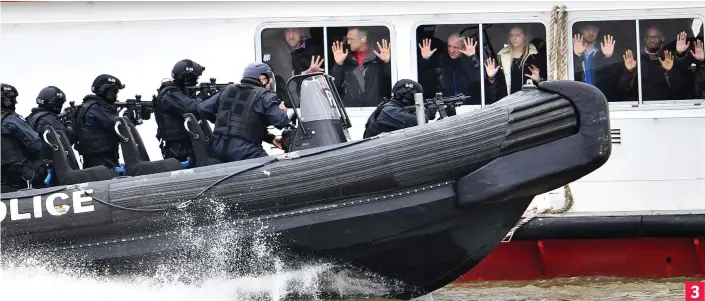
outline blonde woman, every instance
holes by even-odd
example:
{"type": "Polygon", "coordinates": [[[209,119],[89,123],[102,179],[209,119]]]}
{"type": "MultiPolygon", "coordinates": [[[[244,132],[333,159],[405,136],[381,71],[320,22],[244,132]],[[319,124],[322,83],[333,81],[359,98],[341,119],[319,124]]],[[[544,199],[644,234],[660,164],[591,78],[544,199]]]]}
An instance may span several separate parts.
{"type": "Polygon", "coordinates": [[[521,90],[522,86],[526,84],[529,79],[536,85],[545,78],[545,70],[540,70],[536,65],[543,65],[539,63],[538,51],[525,35],[523,30],[519,26],[515,26],[510,30],[509,37],[509,44],[497,53],[499,65],[493,58],[488,58],[485,63],[488,87],[490,89],[488,103],[496,101],[508,95],[521,90]]]}

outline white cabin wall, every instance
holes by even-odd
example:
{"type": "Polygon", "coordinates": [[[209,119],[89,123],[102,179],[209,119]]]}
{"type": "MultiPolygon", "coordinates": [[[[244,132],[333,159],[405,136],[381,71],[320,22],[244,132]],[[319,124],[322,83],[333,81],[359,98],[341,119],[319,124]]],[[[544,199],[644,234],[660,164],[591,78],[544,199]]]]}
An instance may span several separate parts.
{"type": "Polygon", "coordinates": [[[604,166],[570,185],[575,201],[572,211],[577,212],[642,211],[695,210],[705,210],[705,108],[698,109],[643,111],[636,110],[611,112],[611,128],[621,130],[621,144],[613,144],[611,157],[604,166]]]}

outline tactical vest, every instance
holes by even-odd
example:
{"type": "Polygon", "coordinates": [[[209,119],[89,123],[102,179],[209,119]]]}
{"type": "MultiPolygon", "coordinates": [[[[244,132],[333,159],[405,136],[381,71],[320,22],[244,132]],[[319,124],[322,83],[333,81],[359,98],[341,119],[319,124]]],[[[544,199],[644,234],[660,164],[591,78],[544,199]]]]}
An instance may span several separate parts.
{"type": "Polygon", "coordinates": [[[40,120],[44,117],[50,113],[47,111],[39,111],[39,112],[33,115],[27,116],[26,121],[30,127],[40,134],[40,136],[43,131],[43,129],[37,129],[35,126],[38,122],[40,120]]]}
{"type": "MultiPolygon", "coordinates": [[[[35,114],[29,116],[25,119],[29,126],[41,136],[42,138],[43,134],[43,128],[37,128],[39,121],[51,112],[45,111],[40,111],[35,114]]],[[[47,143],[42,143],[43,154],[41,155],[45,158],[51,159],[53,155],[52,147],[46,144],[47,143]]],[[[58,128],[54,130],[59,130],[58,128]]]]}
{"type": "MultiPolygon", "coordinates": [[[[24,161],[26,159],[26,155],[27,151],[24,145],[18,138],[13,136],[9,133],[2,133],[1,148],[2,166],[24,161]]],[[[4,123],[4,119],[13,112],[5,111],[2,114],[2,123],[4,123]]]]}
{"type": "Polygon", "coordinates": [[[262,143],[264,137],[266,133],[266,126],[261,117],[252,110],[253,106],[259,102],[261,97],[268,89],[260,87],[239,84],[237,85],[232,85],[222,91],[220,96],[219,105],[216,122],[213,132],[214,135],[233,137],[239,137],[258,144],[262,143]]]}
{"type": "Polygon", "coordinates": [[[167,91],[173,89],[176,91],[181,92],[176,86],[166,86],[159,90],[156,103],[154,105],[154,110],[155,120],[157,124],[157,134],[156,136],[158,140],[168,141],[184,139],[188,139],[190,137],[184,126],[184,119],[181,115],[168,112],[169,104],[164,102],[163,97],[167,91]]]}
{"type": "Polygon", "coordinates": [[[391,128],[387,126],[377,122],[379,115],[384,107],[395,105],[390,101],[380,105],[376,109],[371,115],[366,125],[366,128],[363,135],[363,139],[376,136],[382,133],[396,130],[398,129],[391,128]]]}
{"type": "Polygon", "coordinates": [[[98,101],[94,100],[90,100],[80,105],[76,114],[76,133],[78,140],[75,146],[76,150],[82,155],[111,151],[117,152],[119,149],[118,140],[115,133],[112,131],[105,131],[104,129],[97,127],[89,127],[84,124],[86,114],[92,106],[98,104],[98,101]]]}

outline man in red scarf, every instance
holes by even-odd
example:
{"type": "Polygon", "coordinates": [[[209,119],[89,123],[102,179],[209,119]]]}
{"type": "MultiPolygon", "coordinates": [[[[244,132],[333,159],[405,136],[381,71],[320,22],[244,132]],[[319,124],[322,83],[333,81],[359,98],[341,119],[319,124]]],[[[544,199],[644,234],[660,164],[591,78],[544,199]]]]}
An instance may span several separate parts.
{"type": "Polygon", "coordinates": [[[331,74],[335,79],[335,83],[345,106],[354,107],[375,107],[382,101],[382,97],[390,91],[391,81],[391,69],[390,65],[391,55],[388,41],[384,38],[381,42],[376,42],[378,50],[374,50],[370,47],[368,33],[364,28],[350,28],[347,33],[346,38],[350,51],[344,49],[344,43],[336,40],[333,44],[332,49],[335,61],[331,74]]]}

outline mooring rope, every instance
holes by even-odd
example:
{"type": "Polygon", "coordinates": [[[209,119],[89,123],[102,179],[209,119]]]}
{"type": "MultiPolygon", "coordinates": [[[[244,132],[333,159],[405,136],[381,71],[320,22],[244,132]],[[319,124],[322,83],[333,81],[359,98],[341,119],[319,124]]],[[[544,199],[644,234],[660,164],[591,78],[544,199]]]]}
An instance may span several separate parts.
{"type": "MultiPolygon", "coordinates": [[[[570,41],[567,13],[565,4],[561,6],[554,6],[551,12],[550,30],[551,38],[551,44],[549,54],[549,60],[550,64],[547,66],[550,80],[557,80],[568,79],[568,41],[570,41]]],[[[564,203],[562,207],[557,209],[550,207],[540,212],[534,207],[527,210],[520,221],[512,228],[501,242],[509,242],[517,230],[536,217],[545,214],[561,214],[570,210],[574,203],[574,199],[569,184],[563,186],[564,192],[564,203]]]]}

